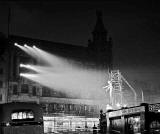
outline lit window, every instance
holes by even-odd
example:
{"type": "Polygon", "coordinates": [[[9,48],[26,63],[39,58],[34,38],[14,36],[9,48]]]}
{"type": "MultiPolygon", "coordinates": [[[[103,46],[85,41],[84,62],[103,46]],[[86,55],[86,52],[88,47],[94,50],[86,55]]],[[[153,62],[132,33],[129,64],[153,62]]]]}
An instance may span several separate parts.
{"type": "Polygon", "coordinates": [[[26,112],[23,112],[22,114],[22,118],[25,119],[27,118],[26,112]]]}
{"type": "Polygon", "coordinates": [[[23,116],[22,112],[19,112],[18,115],[18,119],[22,119],[22,114],[23,116]]]}
{"type": "Polygon", "coordinates": [[[23,111],[18,111],[12,112],[11,117],[12,120],[18,120],[16,121],[21,120],[33,120],[34,119],[34,115],[32,111],[30,110],[25,111],[27,110],[25,110],[21,110],[23,111]]]}
{"type": "Polygon", "coordinates": [[[30,119],[34,118],[32,110],[31,112],[28,112],[27,117],[30,119]]]}
{"type": "Polygon", "coordinates": [[[17,119],[17,113],[12,113],[12,118],[11,116],[12,120],[17,119]]]}

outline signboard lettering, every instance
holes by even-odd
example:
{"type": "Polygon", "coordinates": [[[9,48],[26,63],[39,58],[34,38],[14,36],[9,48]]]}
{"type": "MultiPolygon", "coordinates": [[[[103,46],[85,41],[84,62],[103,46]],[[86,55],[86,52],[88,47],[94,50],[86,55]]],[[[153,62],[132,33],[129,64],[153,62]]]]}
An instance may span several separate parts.
{"type": "Polygon", "coordinates": [[[148,107],[150,112],[158,112],[160,109],[160,104],[150,104],[148,107]]]}
{"type": "Polygon", "coordinates": [[[122,110],[117,110],[119,111],[115,111],[109,112],[109,117],[115,117],[123,115],[122,114],[122,110]]]}
{"type": "Polygon", "coordinates": [[[145,111],[145,107],[143,106],[139,107],[136,107],[127,109],[123,109],[122,112],[123,115],[131,114],[140,112],[144,112],[145,111]]]}
{"type": "Polygon", "coordinates": [[[109,112],[109,117],[115,117],[125,115],[138,113],[143,112],[145,111],[145,107],[143,106],[138,106],[140,107],[136,107],[125,109],[123,109],[115,111],[109,112]]]}

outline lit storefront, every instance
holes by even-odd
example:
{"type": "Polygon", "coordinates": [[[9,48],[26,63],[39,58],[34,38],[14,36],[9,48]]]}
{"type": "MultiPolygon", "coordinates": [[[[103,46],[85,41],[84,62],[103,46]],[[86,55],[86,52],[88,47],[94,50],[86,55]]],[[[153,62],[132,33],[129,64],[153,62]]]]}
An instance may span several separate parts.
{"type": "Polygon", "coordinates": [[[93,128],[94,124],[97,126],[99,122],[99,119],[97,118],[90,118],[74,116],[62,116],[64,117],[60,116],[59,117],[57,116],[44,116],[44,131],[45,133],[52,132],[61,132],[78,131],[92,131],[92,126],[93,128]]]}
{"type": "Polygon", "coordinates": [[[160,133],[160,104],[158,103],[156,104],[144,104],[140,106],[133,107],[122,109],[110,111],[107,114],[107,120],[108,124],[107,129],[110,133],[131,134],[137,134],[152,133],[156,134],[160,133]]]}
{"type": "Polygon", "coordinates": [[[98,126],[99,122],[99,110],[97,106],[95,105],[78,104],[72,103],[74,102],[70,103],[67,104],[67,99],[65,102],[53,103],[47,103],[49,104],[44,103],[41,104],[43,109],[44,115],[43,117],[44,121],[44,131],[45,133],[54,132],[63,132],[80,131],[93,131],[93,129],[92,129],[94,125],[98,126]]]}

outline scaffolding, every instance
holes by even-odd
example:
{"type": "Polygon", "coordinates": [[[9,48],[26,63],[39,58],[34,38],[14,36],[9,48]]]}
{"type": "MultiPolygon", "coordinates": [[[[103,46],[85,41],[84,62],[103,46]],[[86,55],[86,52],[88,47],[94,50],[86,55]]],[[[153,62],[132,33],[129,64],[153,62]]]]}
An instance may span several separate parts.
{"type": "Polygon", "coordinates": [[[107,86],[106,86],[102,88],[106,89],[107,94],[109,91],[109,94],[110,102],[109,102],[111,107],[117,108],[122,107],[126,104],[124,104],[123,95],[123,90],[122,92],[123,88],[122,83],[125,82],[131,90],[132,91],[134,95],[134,101],[136,106],[137,102],[137,95],[135,90],[123,76],[119,70],[111,70],[111,72],[109,74],[109,79],[107,83],[108,83],[107,86]]]}

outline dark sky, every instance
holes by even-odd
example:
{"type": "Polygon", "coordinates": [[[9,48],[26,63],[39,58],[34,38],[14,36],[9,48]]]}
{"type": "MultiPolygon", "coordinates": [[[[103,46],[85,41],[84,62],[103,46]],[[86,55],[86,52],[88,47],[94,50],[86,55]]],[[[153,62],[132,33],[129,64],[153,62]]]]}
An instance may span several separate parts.
{"type": "Polygon", "coordinates": [[[150,0],[150,1],[141,0],[137,1],[121,2],[117,0],[101,1],[66,1],[68,2],[62,1],[47,2],[40,0],[42,1],[22,2],[17,1],[5,2],[0,2],[0,14],[1,18],[0,25],[0,32],[7,34],[7,20],[9,5],[11,9],[10,26],[10,34],[14,34],[18,35],[47,40],[50,40],[56,42],[60,42],[69,43],[75,45],[79,45],[86,46],[89,38],[92,38],[91,33],[94,27],[96,20],[96,9],[99,9],[103,11],[103,18],[105,26],[108,31],[108,35],[112,37],[114,46],[113,50],[114,54],[114,66],[122,71],[123,75],[130,81],[136,80],[143,81],[151,83],[156,83],[160,82],[160,24],[160,10],[159,6],[160,4],[150,0]]]}

